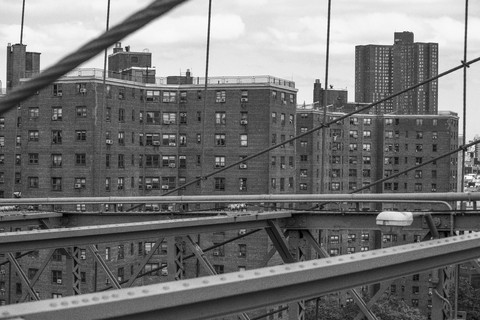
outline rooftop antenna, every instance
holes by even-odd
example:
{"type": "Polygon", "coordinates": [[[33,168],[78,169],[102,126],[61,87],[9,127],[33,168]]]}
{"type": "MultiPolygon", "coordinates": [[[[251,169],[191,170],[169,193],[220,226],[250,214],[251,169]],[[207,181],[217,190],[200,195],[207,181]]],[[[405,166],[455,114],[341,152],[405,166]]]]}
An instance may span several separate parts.
{"type": "Polygon", "coordinates": [[[20,43],[21,44],[23,44],[23,34],[24,22],[25,6],[25,0],[23,0],[22,11],[21,26],[20,43]]]}

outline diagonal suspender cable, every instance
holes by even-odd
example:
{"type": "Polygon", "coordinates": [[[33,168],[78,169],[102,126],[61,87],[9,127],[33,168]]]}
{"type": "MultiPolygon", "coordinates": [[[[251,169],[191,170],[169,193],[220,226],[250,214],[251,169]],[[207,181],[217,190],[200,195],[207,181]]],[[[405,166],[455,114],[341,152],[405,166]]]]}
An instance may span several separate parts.
{"type": "Polygon", "coordinates": [[[145,8],[135,13],[119,24],[83,46],[73,53],[67,56],[54,65],[43,72],[38,76],[20,86],[18,86],[0,100],[0,114],[7,111],[26,99],[37,91],[45,87],[69,71],[77,67],[82,63],[95,56],[109,46],[117,42],[131,33],[143,27],[156,18],[164,14],[188,0],[156,0],[145,8]]]}

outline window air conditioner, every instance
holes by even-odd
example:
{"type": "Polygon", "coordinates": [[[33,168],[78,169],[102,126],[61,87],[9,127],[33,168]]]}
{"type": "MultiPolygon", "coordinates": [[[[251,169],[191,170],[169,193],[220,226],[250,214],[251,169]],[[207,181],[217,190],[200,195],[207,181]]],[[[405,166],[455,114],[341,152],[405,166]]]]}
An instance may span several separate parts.
{"type": "Polygon", "coordinates": [[[151,189],[154,187],[152,185],[148,185],[147,184],[146,189],[151,189]]]}
{"type": "Polygon", "coordinates": [[[80,184],[75,184],[74,188],[75,186],[75,189],[79,189],[83,186],[80,184]]]}
{"type": "Polygon", "coordinates": [[[242,97],[241,100],[241,102],[248,102],[248,98],[244,97],[242,97]]]}
{"type": "Polygon", "coordinates": [[[240,164],[240,168],[242,169],[246,169],[247,168],[247,164],[240,164]]]}
{"type": "Polygon", "coordinates": [[[159,146],[160,145],[160,141],[153,141],[153,145],[155,146],[159,146]]]}
{"type": "Polygon", "coordinates": [[[61,92],[59,92],[55,95],[58,97],[62,97],[63,93],[61,92]]]}
{"type": "Polygon", "coordinates": [[[244,119],[243,119],[240,121],[241,125],[247,125],[248,124],[248,120],[244,119]]]}
{"type": "Polygon", "coordinates": [[[175,168],[176,167],[175,163],[170,163],[169,166],[171,168],[175,168]]]}
{"type": "Polygon", "coordinates": [[[62,284],[62,279],[57,279],[57,284],[62,284]]]}
{"type": "Polygon", "coordinates": [[[176,143],[175,142],[171,142],[170,141],[169,146],[176,146],[176,143]]]}
{"type": "Polygon", "coordinates": [[[107,139],[106,142],[106,144],[111,145],[113,144],[113,141],[111,139],[107,139]]]}
{"type": "Polygon", "coordinates": [[[214,256],[218,256],[221,254],[217,251],[214,251],[213,254],[214,256]]]}
{"type": "Polygon", "coordinates": [[[53,122],[54,121],[58,120],[58,116],[57,115],[53,115],[52,118],[53,122]]]}
{"type": "Polygon", "coordinates": [[[87,89],[85,88],[80,88],[79,92],[80,90],[80,94],[81,93],[85,94],[87,91],[87,89]]]}

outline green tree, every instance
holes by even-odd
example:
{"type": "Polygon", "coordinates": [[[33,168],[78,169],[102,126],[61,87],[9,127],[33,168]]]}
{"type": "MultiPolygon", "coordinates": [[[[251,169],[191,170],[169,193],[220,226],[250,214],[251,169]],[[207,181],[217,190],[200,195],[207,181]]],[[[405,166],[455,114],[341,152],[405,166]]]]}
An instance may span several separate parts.
{"type": "MultiPolygon", "coordinates": [[[[427,320],[426,316],[422,315],[418,309],[410,307],[404,302],[393,296],[388,296],[380,300],[371,308],[372,312],[376,315],[379,320],[427,320]]],[[[316,303],[314,299],[307,306],[306,315],[305,320],[350,320],[354,318],[360,310],[354,303],[350,303],[343,307],[339,307],[338,303],[321,300],[318,303],[318,311],[316,311],[316,303]],[[318,317],[316,318],[317,313],[318,313],[318,317]]]]}
{"type": "MultiPolygon", "coordinates": [[[[459,279],[458,290],[458,310],[467,312],[467,320],[480,320],[480,289],[473,287],[468,279],[462,277],[459,279]]],[[[450,297],[454,296],[453,287],[450,293],[450,297]]],[[[453,306],[453,298],[451,302],[453,306]]]]}

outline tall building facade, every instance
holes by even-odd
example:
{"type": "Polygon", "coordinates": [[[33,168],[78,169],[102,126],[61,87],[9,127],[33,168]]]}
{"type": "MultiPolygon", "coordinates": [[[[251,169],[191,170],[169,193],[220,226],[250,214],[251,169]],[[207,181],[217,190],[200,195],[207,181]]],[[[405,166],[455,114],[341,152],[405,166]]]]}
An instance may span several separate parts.
{"type": "MultiPolygon", "coordinates": [[[[320,193],[321,158],[325,156],[325,170],[324,189],[328,193],[351,193],[376,181],[433,159],[458,147],[458,115],[452,112],[440,112],[440,115],[379,115],[371,113],[360,113],[331,125],[326,131],[326,150],[322,150],[322,130],[297,140],[297,165],[299,193],[320,193]]],[[[457,156],[450,156],[438,160],[425,166],[392,179],[375,185],[360,192],[367,193],[385,193],[452,192],[457,191],[457,156]]],[[[319,126],[323,123],[323,110],[299,107],[297,111],[297,135],[319,126]]],[[[399,210],[428,208],[432,205],[417,205],[413,207],[407,204],[384,204],[382,209],[399,210]]],[[[327,112],[329,122],[346,114],[334,112],[327,112]]],[[[365,203],[360,206],[365,210],[374,210],[379,205],[365,203]]]]}
{"type": "MultiPolygon", "coordinates": [[[[413,32],[394,32],[394,45],[359,45],[355,47],[355,101],[370,103],[380,100],[426,80],[438,74],[438,43],[422,43],[414,42],[413,32]]],[[[409,91],[391,100],[383,102],[380,106],[380,113],[413,114],[438,114],[438,81],[435,80],[409,91]]]]}
{"type": "MultiPolygon", "coordinates": [[[[156,78],[149,53],[135,53],[116,45],[110,59],[109,77],[103,83],[103,70],[81,69],[71,72],[24,102],[17,108],[0,117],[0,171],[0,195],[7,197],[20,193],[24,197],[56,197],[160,195],[204,175],[209,174],[295,135],[296,90],[293,82],[269,76],[234,78],[222,77],[209,79],[210,83],[205,93],[204,79],[192,78],[189,72],[184,76],[156,78]]],[[[240,164],[234,168],[182,189],[177,194],[254,194],[295,193],[295,147],[292,143],[240,164]]],[[[80,204],[75,210],[92,210],[80,204]]]]}

